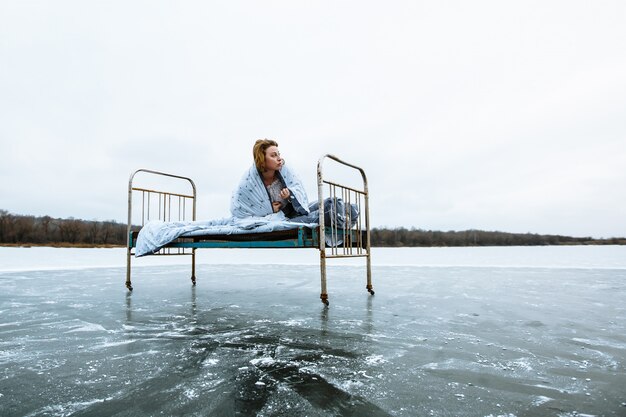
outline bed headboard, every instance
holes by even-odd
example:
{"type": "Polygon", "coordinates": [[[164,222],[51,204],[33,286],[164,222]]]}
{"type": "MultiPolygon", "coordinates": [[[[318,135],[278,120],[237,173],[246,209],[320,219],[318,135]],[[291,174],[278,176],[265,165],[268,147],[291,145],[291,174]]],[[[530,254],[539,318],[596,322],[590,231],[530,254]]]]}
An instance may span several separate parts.
{"type": "Polygon", "coordinates": [[[140,230],[148,221],[157,220],[167,222],[196,220],[196,186],[191,178],[147,169],[139,169],[131,174],[128,186],[128,212],[127,235],[129,241],[127,247],[130,247],[131,233],[140,230]]]}

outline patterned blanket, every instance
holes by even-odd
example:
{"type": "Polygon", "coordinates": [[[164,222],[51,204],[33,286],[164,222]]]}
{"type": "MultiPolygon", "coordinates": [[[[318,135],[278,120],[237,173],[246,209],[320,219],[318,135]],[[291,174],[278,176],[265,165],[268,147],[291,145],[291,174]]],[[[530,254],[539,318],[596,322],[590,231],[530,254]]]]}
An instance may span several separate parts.
{"type": "MultiPolygon", "coordinates": [[[[141,230],[137,238],[135,253],[136,257],[152,254],[177,238],[183,236],[188,237],[206,235],[224,235],[250,233],[260,233],[292,229],[304,226],[312,228],[318,226],[316,213],[302,217],[296,221],[289,221],[282,212],[273,213],[270,199],[260,176],[254,164],[244,175],[231,197],[231,217],[214,220],[177,222],[149,221],[141,230]]],[[[284,165],[280,172],[285,183],[291,191],[294,198],[294,205],[298,204],[308,212],[308,200],[301,182],[295,174],[284,165]]]]}
{"type": "MultiPolygon", "coordinates": [[[[256,217],[263,217],[273,214],[271,202],[260,175],[255,165],[252,165],[242,178],[237,188],[233,193],[231,199],[231,214],[235,217],[239,218],[256,217]]],[[[302,214],[307,214],[309,205],[306,193],[299,178],[285,165],[278,173],[282,178],[294,197],[292,203],[296,209],[301,207],[305,210],[302,214]]]]}

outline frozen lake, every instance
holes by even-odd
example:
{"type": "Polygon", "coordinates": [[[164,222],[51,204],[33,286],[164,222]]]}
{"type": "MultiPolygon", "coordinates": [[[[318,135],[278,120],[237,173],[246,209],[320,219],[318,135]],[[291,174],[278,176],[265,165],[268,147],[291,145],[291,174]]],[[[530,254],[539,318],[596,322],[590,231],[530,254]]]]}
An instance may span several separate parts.
{"type": "Polygon", "coordinates": [[[319,302],[319,270],[316,250],[227,250],[199,251],[196,288],[189,283],[189,257],[135,259],[132,295],[125,290],[124,249],[0,248],[0,416],[198,415],[239,416],[626,416],[626,246],[587,247],[449,248],[373,249],[373,297],[366,293],[363,260],[329,261],[330,309],[319,302]]]}

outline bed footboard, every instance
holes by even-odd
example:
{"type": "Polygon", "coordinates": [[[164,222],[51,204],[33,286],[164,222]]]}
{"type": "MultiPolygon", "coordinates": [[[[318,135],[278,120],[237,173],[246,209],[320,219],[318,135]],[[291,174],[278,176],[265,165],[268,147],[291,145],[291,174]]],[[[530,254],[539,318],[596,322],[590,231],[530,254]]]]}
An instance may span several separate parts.
{"type": "MultiPolygon", "coordinates": [[[[366,257],[366,290],[374,296],[371,273],[370,238],[369,209],[369,194],[366,174],[362,168],[346,162],[333,155],[327,154],[319,159],[317,167],[318,187],[318,199],[320,203],[319,228],[320,269],[321,275],[321,299],[324,304],[329,305],[328,298],[326,268],[326,260],[329,258],[366,257]],[[357,171],[361,180],[349,185],[342,181],[330,179],[324,168],[327,159],[344,168],[350,175],[357,171]],[[325,200],[330,200],[330,210],[323,210],[325,200]],[[326,219],[330,219],[330,224],[326,224],[326,219]]],[[[339,170],[336,175],[340,174],[339,170]]]]}

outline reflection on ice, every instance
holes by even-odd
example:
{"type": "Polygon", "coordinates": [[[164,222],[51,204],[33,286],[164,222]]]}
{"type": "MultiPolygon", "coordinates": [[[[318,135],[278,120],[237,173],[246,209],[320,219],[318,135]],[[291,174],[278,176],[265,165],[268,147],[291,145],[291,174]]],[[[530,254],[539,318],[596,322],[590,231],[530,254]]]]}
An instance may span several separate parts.
{"type": "Polygon", "coordinates": [[[198,268],[198,286],[189,286],[187,266],[141,267],[135,274],[136,289],[131,295],[124,290],[124,268],[109,268],[0,273],[0,414],[4,416],[85,415],[248,415],[271,416],[301,415],[416,416],[525,416],[624,415],[626,342],[626,269],[384,266],[374,268],[376,296],[368,296],[360,266],[339,266],[329,268],[331,308],[319,304],[319,270],[315,265],[204,265],[198,268]]]}

